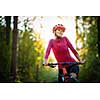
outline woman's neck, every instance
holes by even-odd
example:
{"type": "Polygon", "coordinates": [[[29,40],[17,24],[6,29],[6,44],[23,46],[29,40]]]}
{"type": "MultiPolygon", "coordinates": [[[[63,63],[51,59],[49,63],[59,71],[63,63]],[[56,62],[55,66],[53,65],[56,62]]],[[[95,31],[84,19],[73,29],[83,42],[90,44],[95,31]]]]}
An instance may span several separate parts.
{"type": "Polygon", "coordinates": [[[55,36],[57,37],[54,39],[62,39],[62,37],[55,36]]]}

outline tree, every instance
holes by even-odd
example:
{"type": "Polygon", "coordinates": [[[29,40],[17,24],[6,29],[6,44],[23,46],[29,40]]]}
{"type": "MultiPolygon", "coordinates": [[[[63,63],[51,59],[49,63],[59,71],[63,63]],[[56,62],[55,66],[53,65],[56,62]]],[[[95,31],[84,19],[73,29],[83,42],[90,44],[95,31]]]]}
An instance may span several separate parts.
{"type": "Polygon", "coordinates": [[[30,25],[34,23],[34,20],[37,18],[33,16],[33,18],[24,17],[24,18],[21,17],[19,21],[20,21],[24,22],[22,24],[23,30],[20,30],[18,38],[18,53],[17,60],[18,58],[17,71],[17,82],[52,82],[54,79],[54,82],[56,77],[57,79],[56,70],[55,72],[53,68],[52,71],[50,68],[46,68],[42,66],[43,62],[44,54],[44,44],[43,46],[44,41],[41,39],[40,34],[42,33],[35,32],[32,26],[32,29],[30,25]]]}
{"type": "Polygon", "coordinates": [[[5,16],[6,28],[6,38],[7,46],[10,42],[10,37],[11,25],[11,16],[5,16]]]}
{"type": "MultiPolygon", "coordinates": [[[[5,17],[8,17],[6,16],[0,16],[0,82],[9,82],[10,70],[10,60],[11,54],[10,56],[11,52],[10,54],[11,51],[10,47],[7,43],[7,37],[6,39],[7,34],[6,33],[6,29],[9,25],[6,23],[5,22],[5,17]]],[[[9,31],[8,34],[10,34],[9,31]]]]}
{"type": "Polygon", "coordinates": [[[17,59],[17,44],[18,30],[18,16],[14,16],[13,19],[13,26],[14,26],[13,31],[13,35],[12,39],[13,37],[12,46],[12,54],[11,67],[12,81],[15,82],[16,80],[16,71],[17,61],[16,57],[17,59]]]}
{"type": "Polygon", "coordinates": [[[83,82],[99,82],[100,80],[100,73],[99,75],[100,68],[97,66],[100,66],[100,63],[98,53],[98,31],[97,24],[98,26],[97,21],[97,17],[93,16],[79,16],[78,20],[79,34],[77,34],[77,39],[76,41],[78,42],[76,42],[78,45],[77,44],[78,48],[77,46],[79,53],[80,53],[82,58],[86,60],[86,62],[84,66],[84,67],[81,68],[80,76],[80,80],[83,82]]]}
{"type": "Polygon", "coordinates": [[[98,49],[99,59],[100,57],[100,16],[97,17],[97,22],[98,34],[98,49]]]}

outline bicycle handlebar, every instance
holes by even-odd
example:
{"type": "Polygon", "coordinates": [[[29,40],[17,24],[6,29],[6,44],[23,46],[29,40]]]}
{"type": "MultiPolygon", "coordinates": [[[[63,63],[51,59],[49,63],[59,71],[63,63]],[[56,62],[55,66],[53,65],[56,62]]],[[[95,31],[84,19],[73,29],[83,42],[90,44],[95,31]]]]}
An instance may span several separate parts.
{"type": "Polygon", "coordinates": [[[48,63],[47,65],[43,64],[43,66],[49,66],[53,68],[57,66],[54,65],[63,65],[61,66],[67,65],[72,66],[76,65],[83,64],[82,62],[60,62],[56,63],[48,63]]]}

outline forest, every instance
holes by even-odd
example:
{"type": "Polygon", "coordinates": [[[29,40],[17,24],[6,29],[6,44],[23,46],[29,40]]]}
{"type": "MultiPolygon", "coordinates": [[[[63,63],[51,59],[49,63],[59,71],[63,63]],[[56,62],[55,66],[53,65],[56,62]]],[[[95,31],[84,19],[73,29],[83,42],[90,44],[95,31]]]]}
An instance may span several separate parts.
{"type": "MultiPolygon", "coordinates": [[[[57,68],[52,69],[52,68],[43,66],[44,56],[45,51],[44,40],[40,37],[41,33],[36,32],[32,26],[31,24],[39,17],[41,19],[45,18],[45,16],[30,16],[32,17],[24,16],[0,16],[0,83],[57,83],[57,68]]],[[[82,60],[85,60],[85,64],[81,65],[80,64],[80,68],[79,79],[81,83],[99,83],[100,81],[100,16],[74,16],[75,24],[75,34],[76,36],[75,41],[76,49],[78,52],[82,60]]],[[[48,61],[53,62],[54,61],[52,57],[50,57],[48,61]]],[[[43,28],[42,23],[40,26],[41,30],[43,28]]],[[[58,16],[58,18],[62,18],[64,16],[58,16]]]]}

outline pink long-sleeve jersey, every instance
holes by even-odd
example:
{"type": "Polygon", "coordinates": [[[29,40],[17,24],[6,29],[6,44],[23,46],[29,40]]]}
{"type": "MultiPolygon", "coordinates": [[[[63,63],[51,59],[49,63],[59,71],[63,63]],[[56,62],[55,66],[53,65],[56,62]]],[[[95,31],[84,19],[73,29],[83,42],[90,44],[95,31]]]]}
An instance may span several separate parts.
{"type": "MultiPolygon", "coordinates": [[[[50,51],[52,48],[55,57],[58,62],[75,62],[75,59],[72,57],[71,56],[69,51],[69,47],[70,49],[76,57],[78,54],[76,50],[74,48],[70,42],[67,37],[63,37],[60,39],[52,39],[50,40],[46,51],[45,58],[46,59],[48,59],[49,53],[50,55],[50,51]]],[[[59,68],[62,66],[58,66],[59,68]]]]}

